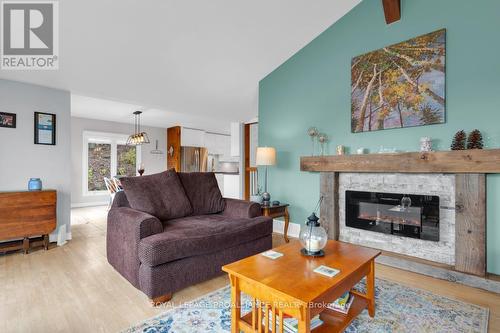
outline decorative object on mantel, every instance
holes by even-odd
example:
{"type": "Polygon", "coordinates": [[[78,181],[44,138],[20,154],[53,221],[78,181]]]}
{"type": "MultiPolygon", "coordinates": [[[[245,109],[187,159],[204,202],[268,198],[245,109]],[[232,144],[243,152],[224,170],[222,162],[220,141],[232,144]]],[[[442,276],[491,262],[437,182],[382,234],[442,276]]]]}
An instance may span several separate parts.
{"type": "Polygon", "coordinates": [[[459,130],[459,131],[455,133],[451,146],[451,150],[465,150],[466,136],[466,134],[464,130],[459,130]]]}
{"type": "Polygon", "coordinates": [[[56,145],[56,115],[52,114],[39,112],[35,112],[34,115],[35,118],[34,123],[34,143],[44,145],[56,145]]]}
{"type": "Polygon", "coordinates": [[[474,129],[469,135],[467,139],[467,149],[483,149],[483,138],[481,133],[478,129],[474,129]]]}
{"type": "Polygon", "coordinates": [[[265,206],[269,206],[271,197],[267,190],[268,170],[268,166],[276,165],[276,152],[275,148],[271,147],[257,147],[256,156],[256,166],[265,166],[265,178],[264,193],[262,193],[263,202],[261,203],[265,206]]]}
{"type": "Polygon", "coordinates": [[[0,112],[0,127],[11,128],[16,128],[16,114],[3,112],[0,112]]]}
{"type": "Polygon", "coordinates": [[[314,156],[315,140],[319,133],[317,128],[315,127],[310,127],[309,129],[308,127],[307,133],[311,139],[312,148],[311,152],[311,156],[314,156]]]}
{"type": "Polygon", "coordinates": [[[158,149],[158,140],[156,140],[156,143],[155,148],[153,151],[152,149],[150,153],[154,155],[162,155],[163,153],[163,151],[158,149]]]}
{"type": "Polygon", "coordinates": [[[325,255],[323,249],[326,245],[328,238],[327,234],[324,228],[320,226],[319,219],[316,215],[316,213],[320,206],[324,196],[321,196],[317,204],[316,208],[311,215],[307,218],[307,222],[301,226],[301,230],[299,236],[300,241],[303,247],[300,252],[304,255],[315,257],[320,257],[325,255]]]}
{"type": "Polygon", "coordinates": [[[420,151],[423,152],[428,152],[432,151],[432,139],[429,137],[422,137],[420,140],[420,151]]]}
{"type": "Polygon", "coordinates": [[[318,141],[320,144],[320,155],[323,156],[324,156],[325,150],[325,145],[328,141],[328,136],[326,134],[322,133],[321,133],[319,134],[318,135],[318,141]]]}
{"type": "Polygon", "coordinates": [[[136,111],[132,114],[134,115],[134,133],[130,135],[128,139],[126,144],[129,145],[135,146],[145,144],[149,144],[150,142],[149,138],[146,132],[142,132],[141,129],[140,116],[141,118],[142,111],[136,111]]]}
{"type": "Polygon", "coordinates": [[[42,189],[42,182],[40,178],[30,178],[29,182],[28,183],[28,190],[31,191],[41,191],[42,189]]]}
{"type": "Polygon", "coordinates": [[[398,150],[395,148],[389,148],[382,146],[380,146],[378,153],[381,154],[391,154],[398,153],[398,150]]]}
{"type": "Polygon", "coordinates": [[[413,38],[409,40],[358,56],[352,59],[351,66],[351,129],[352,133],[380,130],[391,128],[400,128],[445,123],[445,40],[446,30],[442,29],[431,33],[413,38]]]}
{"type": "Polygon", "coordinates": [[[339,145],[336,147],[336,151],[337,155],[344,155],[345,153],[345,147],[343,145],[339,145]]]}

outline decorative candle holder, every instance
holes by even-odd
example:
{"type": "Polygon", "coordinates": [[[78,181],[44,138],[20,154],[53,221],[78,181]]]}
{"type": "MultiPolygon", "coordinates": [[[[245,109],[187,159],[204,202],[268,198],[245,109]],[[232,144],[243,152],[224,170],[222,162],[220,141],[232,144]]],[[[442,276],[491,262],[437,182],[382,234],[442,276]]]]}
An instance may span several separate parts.
{"type": "Polygon", "coordinates": [[[315,139],[318,135],[319,133],[317,128],[315,127],[311,127],[307,130],[307,134],[310,136],[311,140],[312,146],[311,156],[314,156],[314,148],[315,144],[314,143],[315,139]]]}
{"type": "Polygon", "coordinates": [[[318,141],[320,144],[320,153],[322,157],[324,154],[325,149],[325,145],[328,141],[328,136],[326,134],[322,133],[318,134],[318,141]]]}
{"type": "Polygon", "coordinates": [[[319,223],[319,219],[314,212],[308,217],[306,224],[301,227],[299,238],[302,245],[301,253],[307,256],[320,257],[325,255],[323,249],[326,245],[327,241],[327,234],[324,228],[321,227],[319,223]]]}

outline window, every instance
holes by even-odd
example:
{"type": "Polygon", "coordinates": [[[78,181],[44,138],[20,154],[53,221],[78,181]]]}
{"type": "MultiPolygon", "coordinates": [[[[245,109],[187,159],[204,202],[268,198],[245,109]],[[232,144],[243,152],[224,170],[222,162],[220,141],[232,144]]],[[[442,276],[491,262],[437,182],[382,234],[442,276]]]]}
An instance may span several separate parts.
{"type": "Polygon", "coordinates": [[[83,137],[83,171],[83,189],[84,195],[99,195],[103,194],[107,191],[104,180],[105,177],[110,178],[116,176],[135,176],[137,172],[137,167],[140,163],[140,146],[126,146],[127,135],[93,132],[84,132],[83,137]]]}

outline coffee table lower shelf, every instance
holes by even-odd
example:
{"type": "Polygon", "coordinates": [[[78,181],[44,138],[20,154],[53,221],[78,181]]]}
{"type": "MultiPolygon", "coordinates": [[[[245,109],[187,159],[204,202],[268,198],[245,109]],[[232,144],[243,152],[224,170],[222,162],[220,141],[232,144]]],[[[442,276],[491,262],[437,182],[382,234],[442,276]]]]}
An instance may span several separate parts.
{"type": "MultiPolygon", "coordinates": [[[[323,320],[323,324],[310,332],[313,333],[322,333],[343,332],[350,324],[368,305],[368,301],[360,296],[355,296],[354,300],[348,313],[344,314],[326,308],[320,315],[321,320],[323,320]]],[[[252,328],[252,311],[241,317],[240,326],[243,332],[255,332],[252,328]]],[[[264,327],[262,324],[262,332],[266,332],[264,327]]]]}
{"type": "Polygon", "coordinates": [[[356,295],[350,308],[348,314],[343,314],[339,312],[328,309],[326,309],[320,314],[320,318],[325,323],[311,331],[314,333],[339,332],[343,332],[350,324],[362,311],[368,307],[368,301],[364,298],[360,297],[356,295]]]}

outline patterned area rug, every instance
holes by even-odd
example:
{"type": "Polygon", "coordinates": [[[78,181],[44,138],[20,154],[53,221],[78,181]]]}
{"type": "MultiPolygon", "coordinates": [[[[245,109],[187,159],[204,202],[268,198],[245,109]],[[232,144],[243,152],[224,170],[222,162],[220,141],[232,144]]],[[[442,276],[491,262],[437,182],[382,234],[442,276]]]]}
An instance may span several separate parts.
{"type": "MultiPolygon", "coordinates": [[[[487,332],[489,310],[485,308],[455,300],[450,299],[421,290],[407,287],[400,284],[377,278],[376,285],[376,313],[375,318],[371,319],[365,309],[352,323],[345,331],[350,333],[359,332],[448,332],[452,333],[465,332],[487,332]]],[[[230,308],[230,290],[229,286],[206,295],[198,299],[168,311],[154,318],[148,320],[125,331],[129,333],[143,332],[148,333],[230,332],[231,319],[230,308]]],[[[249,297],[242,296],[243,313],[250,311],[249,297]]],[[[362,281],[356,288],[364,292],[364,284],[362,281]]]]}

